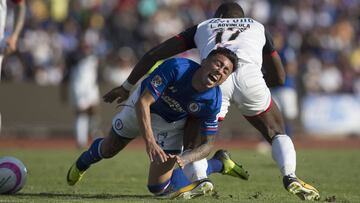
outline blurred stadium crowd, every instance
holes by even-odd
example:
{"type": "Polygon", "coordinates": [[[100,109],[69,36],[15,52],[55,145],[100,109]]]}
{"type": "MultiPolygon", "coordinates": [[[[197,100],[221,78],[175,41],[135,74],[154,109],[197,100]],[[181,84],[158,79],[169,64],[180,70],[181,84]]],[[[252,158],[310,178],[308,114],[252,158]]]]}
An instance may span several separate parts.
{"type": "MultiPolygon", "coordinates": [[[[4,61],[2,78],[3,82],[15,82],[30,81],[42,85],[57,85],[61,82],[72,55],[90,48],[100,61],[99,72],[99,81],[120,85],[127,77],[137,60],[148,50],[155,45],[191,26],[203,20],[212,16],[214,11],[221,2],[208,0],[32,0],[27,2],[27,15],[24,30],[19,41],[19,50],[4,61]]],[[[265,24],[272,34],[277,48],[283,60],[287,70],[288,76],[295,79],[293,85],[297,85],[300,95],[316,93],[348,93],[360,95],[360,0],[291,0],[287,1],[273,0],[242,0],[237,2],[244,8],[245,14],[265,24]]],[[[11,29],[12,22],[11,18],[12,12],[8,11],[7,29],[11,29]]],[[[196,58],[196,52],[189,52],[184,54],[191,58],[196,58]]]]}

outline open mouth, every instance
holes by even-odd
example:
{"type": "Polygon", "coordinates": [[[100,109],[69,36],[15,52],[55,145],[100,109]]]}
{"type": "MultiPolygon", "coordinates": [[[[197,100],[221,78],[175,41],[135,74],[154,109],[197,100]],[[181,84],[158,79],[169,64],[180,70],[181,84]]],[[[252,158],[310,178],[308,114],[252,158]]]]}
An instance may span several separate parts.
{"type": "Polygon", "coordinates": [[[218,79],[217,75],[211,74],[210,75],[209,73],[208,78],[211,82],[215,83],[219,80],[218,79]]]}

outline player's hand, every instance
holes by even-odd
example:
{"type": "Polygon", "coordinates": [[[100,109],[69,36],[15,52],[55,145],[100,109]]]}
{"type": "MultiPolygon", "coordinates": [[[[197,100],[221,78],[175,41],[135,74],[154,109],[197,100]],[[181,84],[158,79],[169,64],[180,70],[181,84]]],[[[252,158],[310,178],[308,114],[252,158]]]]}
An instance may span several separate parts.
{"type": "Polygon", "coordinates": [[[121,86],[119,87],[114,88],[103,96],[103,98],[104,102],[111,103],[115,100],[117,99],[117,103],[119,104],[124,101],[129,97],[129,91],[126,90],[121,86]]]}
{"type": "Polygon", "coordinates": [[[175,159],[175,160],[179,167],[183,169],[185,165],[185,163],[183,159],[179,156],[177,155],[169,155],[170,158],[175,159]]]}
{"type": "Polygon", "coordinates": [[[7,45],[5,53],[8,54],[10,54],[16,51],[17,47],[17,45],[18,37],[14,35],[11,35],[8,39],[7,37],[6,43],[7,45]]]}
{"type": "Polygon", "coordinates": [[[166,162],[168,157],[167,155],[160,147],[157,143],[147,143],[146,145],[146,149],[150,160],[151,162],[162,163],[166,162]]]}

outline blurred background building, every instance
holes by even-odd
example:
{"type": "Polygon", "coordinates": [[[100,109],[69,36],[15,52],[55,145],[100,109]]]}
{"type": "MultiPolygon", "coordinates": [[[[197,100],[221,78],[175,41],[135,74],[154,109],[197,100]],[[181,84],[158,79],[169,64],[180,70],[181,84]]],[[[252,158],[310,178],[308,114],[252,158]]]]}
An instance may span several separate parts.
{"type": "MultiPolygon", "coordinates": [[[[25,133],[30,129],[37,129],[35,133],[65,131],[70,128],[72,117],[69,108],[57,103],[59,99],[56,93],[66,71],[66,63],[71,54],[77,51],[81,39],[92,49],[99,61],[99,80],[103,94],[112,87],[122,84],[139,58],[150,48],[189,27],[211,17],[221,1],[201,0],[28,0],[27,5],[27,16],[23,33],[19,42],[19,51],[5,59],[2,71],[2,80],[0,86],[0,107],[3,117],[3,134],[25,133]]],[[[360,135],[360,0],[304,0],[300,1],[294,0],[285,1],[273,0],[241,0],[237,2],[244,8],[246,15],[263,23],[273,36],[275,44],[286,67],[287,72],[298,95],[299,113],[295,121],[294,133],[306,133],[314,135],[360,135]]],[[[247,124],[238,125],[247,121],[237,119],[241,116],[234,107],[223,130],[225,135],[232,136],[246,134],[247,124]]],[[[102,104],[104,122],[115,114],[114,106],[102,104]]],[[[195,49],[181,55],[199,61],[195,49]]],[[[11,30],[11,11],[9,13],[7,30],[11,30]]]]}

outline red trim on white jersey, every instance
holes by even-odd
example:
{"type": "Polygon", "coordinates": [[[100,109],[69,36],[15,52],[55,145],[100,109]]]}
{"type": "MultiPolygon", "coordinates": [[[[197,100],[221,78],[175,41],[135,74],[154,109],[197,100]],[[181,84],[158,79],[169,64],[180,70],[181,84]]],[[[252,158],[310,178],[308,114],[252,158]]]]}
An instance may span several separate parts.
{"type": "Polygon", "coordinates": [[[266,110],[255,115],[251,116],[244,116],[244,117],[249,119],[254,118],[263,114],[270,110],[270,108],[271,108],[273,104],[273,102],[272,98],[269,105],[266,109],[266,110]]]}

